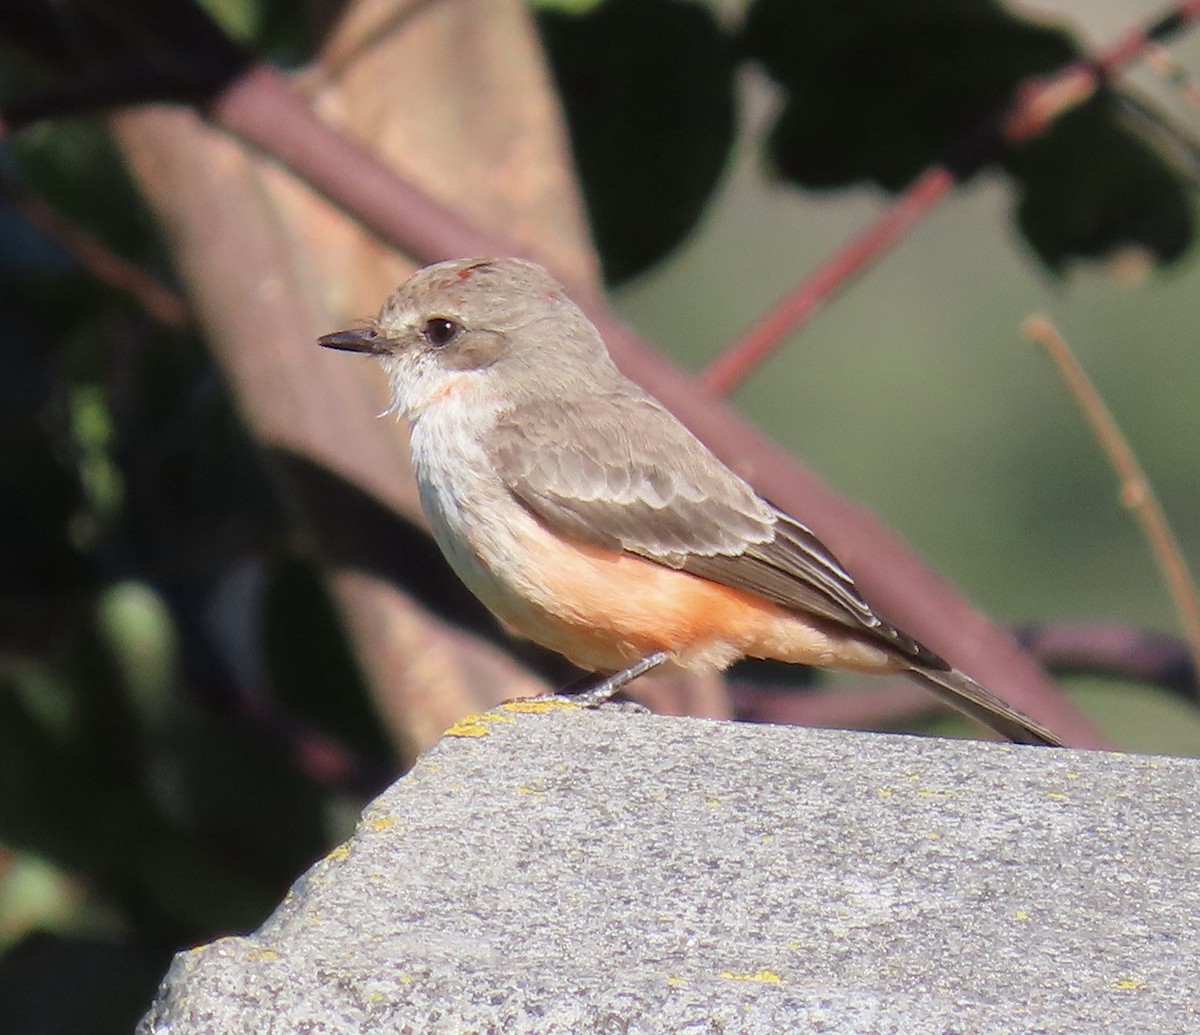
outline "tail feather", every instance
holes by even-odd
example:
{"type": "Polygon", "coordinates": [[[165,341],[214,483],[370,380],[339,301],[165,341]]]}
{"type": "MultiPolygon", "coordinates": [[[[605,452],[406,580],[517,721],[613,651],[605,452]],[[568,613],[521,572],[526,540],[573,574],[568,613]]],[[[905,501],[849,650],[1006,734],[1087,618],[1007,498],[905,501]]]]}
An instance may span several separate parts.
{"type": "Polygon", "coordinates": [[[961,672],[953,668],[941,669],[914,667],[907,673],[928,687],[958,710],[983,723],[1014,743],[1051,746],[1063,746],[1060,740],[1035,721],[1009,705],[961,672]]]}

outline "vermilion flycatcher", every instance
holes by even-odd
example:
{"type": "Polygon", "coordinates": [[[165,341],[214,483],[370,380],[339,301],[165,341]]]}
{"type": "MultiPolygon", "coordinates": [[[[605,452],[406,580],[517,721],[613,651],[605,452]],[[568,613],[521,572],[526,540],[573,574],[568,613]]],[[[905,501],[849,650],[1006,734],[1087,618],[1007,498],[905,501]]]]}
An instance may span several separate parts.
{"type": "Polygon", "coordinates": [[[606,694],[665,661],[696,671],[722,669],[745,656],[876,673],[905,671],[963,710],[1018,743],[1057,744],[1052,735],[875,613],[836,558],[809,529],[756,494],[659,403],[616,369],[596,328],[543,268],[529,261],[503,258],[443,262],[420,270],[389,298],[372,326],[322,336],[321,345],[378,356],[390,380],[395,410],[411,422],[412,455],[422,502],[440,547],[458,575],[504,624],[596,673],[617,673],[600,685],[606,694]]]}

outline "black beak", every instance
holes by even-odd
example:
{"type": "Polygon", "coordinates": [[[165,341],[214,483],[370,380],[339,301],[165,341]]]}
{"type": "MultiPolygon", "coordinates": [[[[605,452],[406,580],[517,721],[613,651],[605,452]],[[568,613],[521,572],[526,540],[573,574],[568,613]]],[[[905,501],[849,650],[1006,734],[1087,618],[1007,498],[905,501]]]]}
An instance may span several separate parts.
{"type": "Polygon", "coordinates": [[[318,344],[327,348],[376,355],[382,354],[388,351],[388,339],[373,328],[360,328],[335,332],[318,338],[318,344]]]}

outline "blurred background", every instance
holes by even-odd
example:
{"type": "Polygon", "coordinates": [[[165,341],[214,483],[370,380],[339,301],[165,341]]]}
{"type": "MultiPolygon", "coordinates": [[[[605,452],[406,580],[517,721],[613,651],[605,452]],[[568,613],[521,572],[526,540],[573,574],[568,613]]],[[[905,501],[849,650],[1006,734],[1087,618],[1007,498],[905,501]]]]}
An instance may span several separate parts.
{"type": "MultiPolygon", "coordinates": [[[[1010,180],[992,172],[957,190],[893,252],[746,381],[733,397],[736,405],[846,496],[873,509],[989,615],[1004,623],[1095,619],[1177,634],[1179,622],[1146,545],[1120,499],[1115,477],[1042,349],[1021,337],[1020,326],[1033,313],[1051,316],[1088,370],[1145,467],[1193,570],[1200,561],[1200,275],[1194,249],[1169,268],[1130,274],[1121,261],[1072,261],[1057,276],[1048,271],[1012,224],[1019,193],[1010,180]]],[[[731,173],[695,234],[666,262],[613,292],[617,308],[652,341],[688,369],[699,369],[797,283],[797,270],[813,269],[887,205],[884,192],[863,187],[816,194],[764,179],[763,144],[780,101],[770,84],[752,71],[741,80],[744,118],[731,173]]],[[[1076,678],[1068,683],[1073,695],[1125,748],[1195,755],[1200,749],[1196,711],[1161,690],[1076,678]]],[[[1161,5],[1127,0],[1060,0],[1009,6],[1070,31],[1097,50],[1161,13],[1161,5]]],[[[1197,69],[1200,41],[1189,36],[1171,50],[1182,67],[1197,69]]],[[[1162,95],[1162,77],[1134,69],[1129,78],[1141,92],[1162,95]]]]}
{"type": "MultiPolygon", "coordinates": [[[[129,1031],[175,950],[259,924],[301,871],[351,830],[360,807],[409,763],[421,738],[396,735],[306,529],[298,527],[203,314],[189,299],[172,228],[129,172],[129,139],[94,113],[28,119],[0,142],[0,1032],[129,1031]]],[[[1137,452],[1193,568],[1200,564],[1200,269],[1193,240],[1200,114],[1166,76],[1140,67],[1120,82],[1144,108],[1091,110],[1074,140],[1084,149],[1119,124],[1132,134],[1081,165],[1133,181],[1131,192],[1089,192],[1077,169],[1023,169],[1017,159],[987,165],[744,382],[731,403],[847,497],[873,511],[1001,624],[1095,621],[1177,636],[1178,618],[1108,465],[1044,353],[1019,334],[1029,314],[1047,313],[1073,345],[1137,452]],[[1046,214],[1014,218],[1017,204],[1046,190],[1042,177],[1060,182],[1065,200],[1043,203],[1052,215],[1072,200],[1114,210],[1071,239],[1046,214]]],[[[785,70],[805,56],[767,43],[806,38],[800,20],[825,4],[608,0],[607,4],[545,2],[532,8],[564,106],[613,306],[682,368],[698,370],[873,217],[945,144],[931,133],[927,153],[873,172],[804,164],[816,150],[780,134],[781,116],[806,96],[785,70]],[[620,179],[648,148],[664,95],[701,124],[685,175],[620,179]],[[604,81],[587,56],[630,86],[603,92],[605,112],[635,138],[616,145],[590,114],[604,81]],[[648,74],[670,54],[683,101],[648,74]],[[683,199],[662,228],[638,206],[662,213],[664,192],[683,199]]],[[[105,54],[158,45],[151,20],[119,32],[112,5],[27,3],[0,18],[0,116],[83,75],[63,41],[105,54]]],[[[999,6],[928,1],[887,7],[889,19],[912,7],[929,26],[967,9],[1014,20],[1013,62],[994,73],[1001,99],[1023,75],[1059,68],[1076,48],[1099,49],[1165,9],[1143,0],[1067,0],[999,6]]],[[[1200,710],[1176,693],[1128,682],[1068,677],[1068,693],[1125,750],[1200,755],[1200,710]]],[[[208,0],[203,12],[246,52],[291,70],[304,69],[352,4],[208,0]]],[[[864,2],[812,30],[817,49],[883,19],[884,8],[864,2]]],[[[1200,77],[1200,33],[1171,45],[1173,60],[1200,77]]],[[[395,33],[439,4],[396,4],[395,33]]],[[[945,115],[947,141],[978,121],[978,111],[945,115]]],[[[872,84],[875,57],[866,49],[846,81],[872,84]]],[[[897,54],[920,41],[884,25],[886,46],[897,54]]],[[[978,67],[969,30],[962,30],[964,65],[978,67]]],[[[952,717],[913,728],[966,732],[952,717]]],[[[563,673],[535,657],[534,672],[552,682],[563,673]]],[[[870,139],[839,114],[830,124],[870,139]]]]}

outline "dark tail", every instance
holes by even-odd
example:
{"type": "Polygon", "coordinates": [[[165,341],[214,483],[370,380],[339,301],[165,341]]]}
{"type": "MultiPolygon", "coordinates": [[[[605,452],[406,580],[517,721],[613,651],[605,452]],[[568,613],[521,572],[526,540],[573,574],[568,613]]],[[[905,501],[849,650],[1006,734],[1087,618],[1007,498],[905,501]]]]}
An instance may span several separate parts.
{"type": "Polygon", "coordinates": [[[1014,743],[1053,746],[1064,746],[1054,735],[1027,716],[1012,707],[958,670],[913,667],[908,674],[931,689],[958,710],[982,722],[1014,743]]]}

